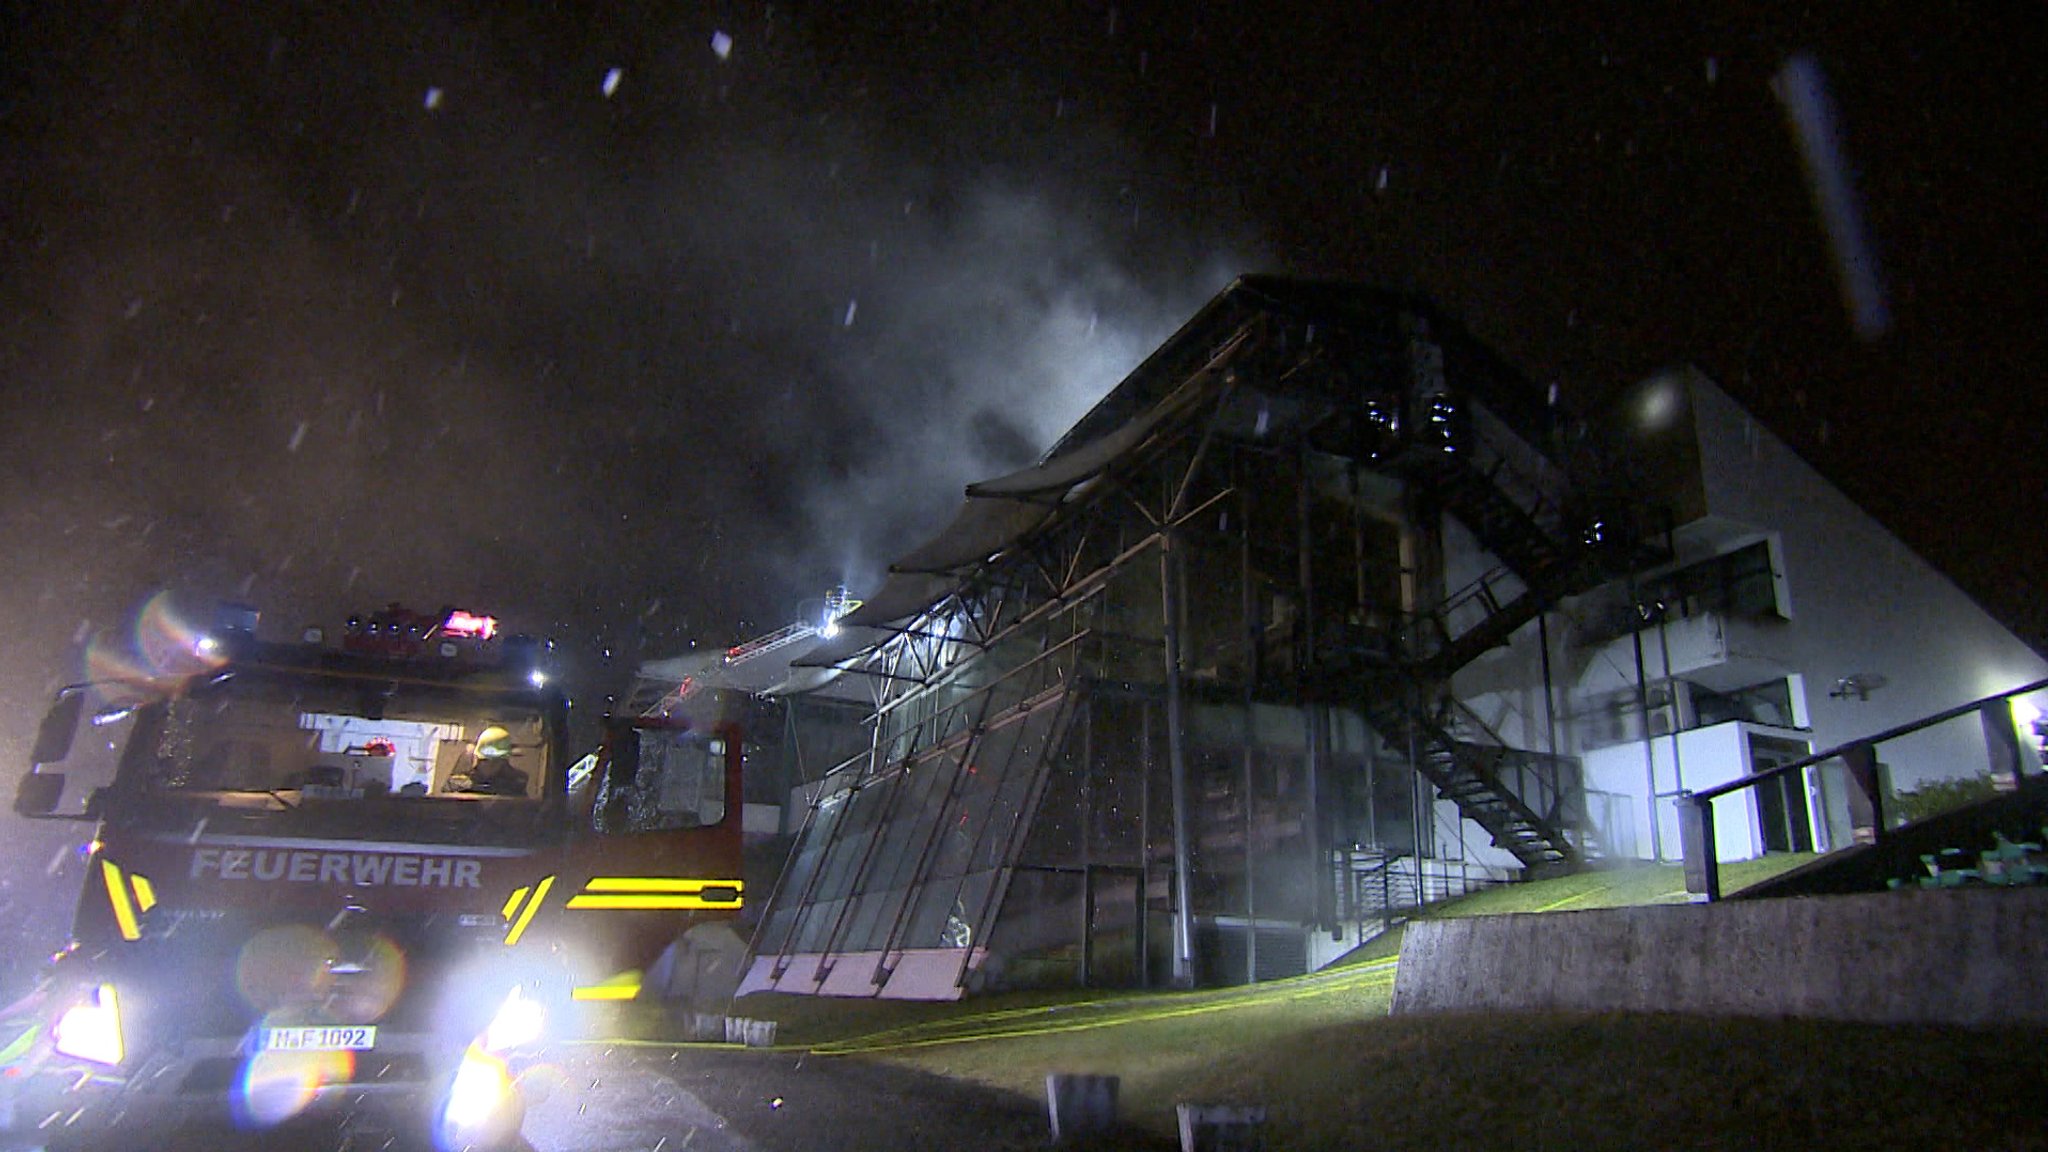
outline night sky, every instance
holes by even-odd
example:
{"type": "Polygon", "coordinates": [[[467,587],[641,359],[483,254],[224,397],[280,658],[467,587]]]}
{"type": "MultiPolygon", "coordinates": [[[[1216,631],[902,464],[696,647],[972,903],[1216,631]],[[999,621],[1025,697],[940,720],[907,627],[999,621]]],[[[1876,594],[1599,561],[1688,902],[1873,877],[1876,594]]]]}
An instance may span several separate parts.
{"type": "Polygon", "coordinates": [[[84,673],[83,645],[122,645],[151,596],[254,603],[279,630],[383,604],[462,604],[555,639],[580,698],[599,705],[639,661],[771,630],[842,578],[858,593],[956,506],[962,484],[1027,462],[1236,273],[1262,271],[1364,279],[1424,290],[1539,382],[1584,405],[1675,362],[1694,361],[2037,646],[2048,636],[2041,419],[2046,22],[2028,5],[1614,5],[1296,4],[1097,4],[10,4],[0,45],[0,539],[0,761],[19,771],[46,692],[84,673]],[[1889,327],[1859,338],[1773,74],[1803,52],[1825,75],[1885,295],[1889,327]]]}

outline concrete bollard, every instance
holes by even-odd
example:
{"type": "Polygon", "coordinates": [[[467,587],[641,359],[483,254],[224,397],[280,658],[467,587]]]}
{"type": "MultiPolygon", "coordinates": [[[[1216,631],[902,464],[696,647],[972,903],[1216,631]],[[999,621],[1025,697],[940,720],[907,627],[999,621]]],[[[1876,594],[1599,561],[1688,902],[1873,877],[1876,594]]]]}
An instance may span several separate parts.
{"type": "Polygon", "coordinates": [[[1115,1076],[1060,1074],[1047,1075],[1046,1083],[1052,1138],[1055,1142],[1070,1138],[1109,1130],[1116,1125],[1119,1078],[1115,1076]]]}
{"type": "Polygon", "coordinates": [[[773,1045],[777,1022],[770,1020],[756,1020],[745,1018],[727,1017],[725,1021],[724,1038],[726,1043],[744,1045],[748,1047],[768,1047],[773,1045]]]}
{"type": "Polygon", "coordinates": [[[1263,1147],[1263,1131],[1268,1110],[1262,1105],[1244,1106],[1199,1105],[1182,1103],[1176,1106],[1182,1152],[1256,1152],[1263,1147]]]}

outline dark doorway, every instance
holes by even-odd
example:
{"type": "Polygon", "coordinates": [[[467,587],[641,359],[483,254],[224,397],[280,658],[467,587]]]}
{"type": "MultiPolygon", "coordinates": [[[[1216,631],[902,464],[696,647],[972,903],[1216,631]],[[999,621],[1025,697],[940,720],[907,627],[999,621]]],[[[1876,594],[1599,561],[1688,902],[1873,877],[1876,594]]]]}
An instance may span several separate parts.
{"type": "MultiPolygon", "coordinates": [[[[1808,804],[1805,772],[1791,772],[1756,786],[1756,805],[1762,843],[1765,852],[1809,852],[1813,850],[1812,824],[1808,804]]],[[[1759,773],[1803,758],[1809,754],[1809,747],[1802,742],[1757,735],[1750,735],[1751,773],[1759,773]]]]}

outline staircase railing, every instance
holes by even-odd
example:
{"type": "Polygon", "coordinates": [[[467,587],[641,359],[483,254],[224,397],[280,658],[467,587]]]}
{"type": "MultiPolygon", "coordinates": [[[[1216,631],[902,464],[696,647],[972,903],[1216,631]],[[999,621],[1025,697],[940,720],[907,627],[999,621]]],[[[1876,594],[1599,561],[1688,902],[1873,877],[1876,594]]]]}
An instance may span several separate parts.
{"type": "Polygon", "coordinates": [[[1412,876],[1397,871],[1397,866],[1403,859],[1413,859],[1408,854],[1377,851],[1361,853],[1355,850],[1347,852],[1345,907],[1351,912],[1349,919],[1362,927],[1369,922],[1378,921],[1383,932],[1398,920],[1405,919],[1407,911],[1420,903],[1420,895],[1412,876]]]}
{"type": "Polygon", "coordinates": [[[1499,751],[1493,772],[1505,787],[1547,821],[1582,828],[1585,824],[1582,767],[1576,758],[1513,746],[1474,709],[1452,696],[1450,735],[1462,737],[1467,729],[1476,729],[1485,745],[1499,751]],[[1512,775],[1502,772],[1504,766],[1512,775]]]}
{"type": "Polygon", "coordinates": [[[1558,598],[1585,590],[1604,576],[1602,560],[1622,540],[1601,538],[1598,525],[1579,525],[1565,502],[1566,471],[1514,429],[1501,425],[1527,447],[1535,475],[1486,431],[1492,417],[1482,405],[1462,413],[1444,407],[1440,435],[1411,439],[1397,466],[1419,482],[1436,486],[1448,513],[1459,518],[1501,563],[1450,594],[1405,626],[1401,674],[1421,691],[1403,694],[1410,703],[1381,710],[1373,719],[1385,736],[1407,735],[1419,752],[1417,768],[1500,844],[1530,868],[1569,866],[1582,859],[1587,837],[1581,780],[1564,778],[1577,762],[1513,749],[1481,721],[1491,743],[1473,746],[1445,729],[1431,697],[1456,672],[1487,649],[1499,645],[1558,598]]]}
{"type": "Polygon", "coordinates": [[[1521,592],[1522,581],[1509,567],[1502,565],[1493,568],[1445,596],[1433,609],[1420,613],[1412,620],[1407,637],[1409,655],[1419,661],[1432,661],[1496,615],[1521,592]]]}

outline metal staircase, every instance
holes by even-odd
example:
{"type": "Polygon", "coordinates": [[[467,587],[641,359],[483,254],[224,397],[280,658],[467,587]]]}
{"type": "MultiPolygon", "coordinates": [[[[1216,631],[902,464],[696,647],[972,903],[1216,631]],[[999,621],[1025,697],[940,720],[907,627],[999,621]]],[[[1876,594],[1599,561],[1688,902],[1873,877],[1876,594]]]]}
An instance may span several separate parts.
{"type": "Polygon", "coordinates": [[[1582,862],[1581,847],[1566,819],[1560,794],[1538,808],[1544,797],[1525,796],[1505,782],[1500,771],[1503,761],[1518,754],[1518,750],[1457,740],[1435,730],[1421,749],[1416,768],[1436,786],[1441,796],[1457,803],[1465,816],[1481,826],[1491,836],[1494,844],[1510,852],[1535,876],[1569,870],[1582,862]]]}
{"type": "Polygon", "coordinates": [[[1502,565],[1450,596],[1429,617],[1416,672],[1428,679],[1445,679],[1486,651],[1506,642],[1515,631],[1563,598],[1588,591],[1611,577],[1608,562],[1617,549],[1612,527],[1590,518],[1571,516],[1537,484],[1524,478],[1489,444],[1473,436],[1463,452],[1433,451],[1409,454],[1395,461],[1401,474],[1427,492],[1466,527],[1502,565]]]}
{"type": "Polygon", "coordinates": [[[1561,502],[1511,464],[1508,455],[1466,426],[1459,431],[1420,438],[1387,462],[1463,524],[1501,565],[1449,596],[1411,629],[1396,675],[1382,679],[1370,696],[1381,703],[1369,708],[1375,729],[1391,743],[1407,744],[1423,777],[1535,875],[1570,870],[1583,860],[1584,834],[1563,789],[1530,787],[1521,762],[1541,755],[1509,748],[1493,733],[1491,743],[1459,739],[1447,717],[1444,687],[1457,671],[1494,647],[1563,598],[1588,591],[1611,578],[1624,542],[1619,526],[1567,513],[1561,502]],[[1516,764],[1518,788],[1503,778],[1508,765],[1516,764]]]}
{"type": "Polygon", "coordinates": [[[1571,870],[1583,861],[1584,836],[1577,825],[1567,783],[1556,778],[1564,760],[1491,743],[1460,739],[1433,710],[1390,701],[1368,709],[1369,721],[1388,743],[1409,742],[1415,767],[1436,788],[1440,796],[1457,804],[1461,813],[1488,833],[1494,845],[1510,853],[1535,876],[1571,870]],[[1529,771],[1548,760],[1552,771],[1529,771]]]}

